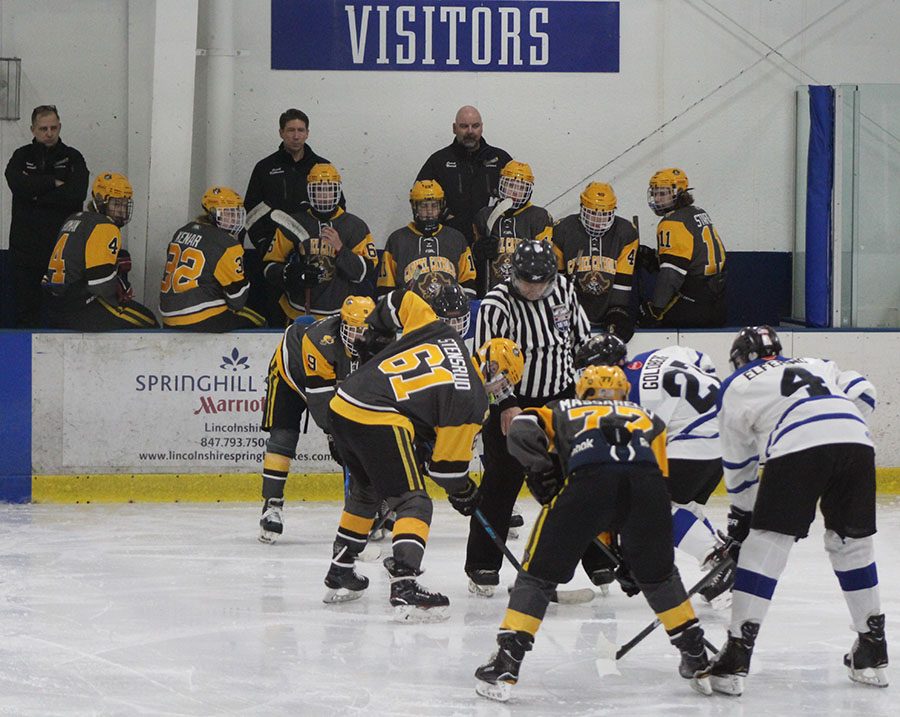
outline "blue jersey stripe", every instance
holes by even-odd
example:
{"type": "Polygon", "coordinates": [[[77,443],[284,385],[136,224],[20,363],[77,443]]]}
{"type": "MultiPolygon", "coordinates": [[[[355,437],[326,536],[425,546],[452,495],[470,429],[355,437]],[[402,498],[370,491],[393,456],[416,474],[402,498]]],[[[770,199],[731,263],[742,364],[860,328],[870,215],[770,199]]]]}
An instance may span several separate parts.
{"type": "Polygon", "coordinates": [[[785,434],[797,428],[816,422],[827,420],[841,420],[843,419],[856,421],[866,426],[866,422],[857,415],[846,413],[830,413],[811,417],[807,419],[791,424],[786,427],[775,437],[770,439],[767,449],[767,455],[769,455],[769,449],[773,447],[785,434]]]}
{"type": "Polygon", "coordinates": [[[724,467],[734,470],[737,470],[747,466],[751,463],[759,460],[759,455],[754,455],[745,460],[741,462],[732,462],[728,461],[723,458],[722,462],[724,467]]]}
{"type": "Polygon", "coordinates": [[[866,394],[860,394],[859,399],[870,405],[874,410],[876,406],[876,401],[872,398],[866,394]]]}
{"type": "Polygon", "coordinates": [[[847,393],[850,388],[861,382],[866,380],[866,379],[860,376],[852,381],[843,389],[844,393],[847,393]]]}
{"type": "Polygon", "coordinates": [[[771,600],[777,585],[777,579],[744,569],[737,568],[734,586],[734,590],[744,592],[761,598],[767,600],[771,600]]]}
{"type": "Polygon", "coordinates": [[[849,592],[871,588],[878,586],[878,581],[876,565],[874,562],[868,566],[847,571],[834,571],[839,581],[842,591],[849,592]]]}
{"type": "Polygon", "coordinates": [[[710,440],[719,438],[719,433],[715,433],[707,436],[699,435],[692,435],[680,434],[675,436],[668,440],[669,443],[674,442],[680,440],[710,440]]]}
{"type": "Polygon", "coordinates": [[[755,479],[747,481],[733,488],[727,488],[727,492],[730,494],[736,494],[744,491],[750,488],[758,483],[760,479],[756,478],[755,479]]]}

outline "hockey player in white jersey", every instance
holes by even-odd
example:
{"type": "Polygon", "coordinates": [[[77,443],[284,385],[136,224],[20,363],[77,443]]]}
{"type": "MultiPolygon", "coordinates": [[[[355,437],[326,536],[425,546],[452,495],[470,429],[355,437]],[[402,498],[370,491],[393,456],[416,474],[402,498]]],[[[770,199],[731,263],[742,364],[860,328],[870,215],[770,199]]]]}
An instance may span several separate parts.
{"type": "MultiPolygon", "coordinates": [[[[631,385],[629,399],[651,410],[665,422],[667,427],[667,453],[669,457],[669,476],[668,485],[672,500],[673,538],[675,547],[694,557],[703,570],[711,570],[727,558],[727,549],[702,510],[723,476],[716,401],[720,384],[713,362],[707,355],[690,348],[676,345],[649,351],[626,359],[626,345],[614,334],[598,333],[580,349],[575,358],[576,370],[592,365],[617,365],[622,367],[631,385]]],[[[734,568],[725,568],[713,582],[701,591],[701,596],[718,610],[730,606],[730,589],[734,576],[734,568]]]]}
{"type": "Polygon", "coordinates": [[[780,339],[770,326],[743,328],[733,343],[730,356],[735,372],[724,381],[719,396],[719,416],[726,484],[731,498],[728,533],[740,543],[728,640],[712,664],[710,673],[713,690],[739,696],[748,671],[754,644],[794,541],[807,536],[818,502],[825,522],[824,544],[859,636],[844,661],[852,681],[883,687],[888,685],[885,670],[888,660],[872,535],[876,532],[874,445],[865,419],[875,408],[875,389],[864,377],[854,371],[841,371],[833,362],[814,358],[783,358],[780,339]],[[757,465],[764,464],[761,477],[757,476],[757,465]]]}

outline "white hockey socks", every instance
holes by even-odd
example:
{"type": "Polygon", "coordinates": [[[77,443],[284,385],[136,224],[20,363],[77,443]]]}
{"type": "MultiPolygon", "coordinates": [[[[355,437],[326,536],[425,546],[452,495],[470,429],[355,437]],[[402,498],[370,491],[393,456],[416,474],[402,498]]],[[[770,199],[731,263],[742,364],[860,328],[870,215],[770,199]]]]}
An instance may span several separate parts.
{"type": "Polygon", "coordinates": [[[872,537],[856,539],[839,537],[834,531],[826,530],[824,538],[825,547],[840,585],[852,619],[854,630],[860,633],[869,632],[868,617],[881,614],[880,594],[874,552],[874,543],[872,537]]]}
{"type": "Polygon", "coordinates": [[[770,531],[752,529],[741,547],[733,591],[732,614],[730,630],[733,635],[741,635],[741,625],[748,620],[761,624],[766,616],[779,578],[786,566],[789,553],[795,537],[770,531]]]}

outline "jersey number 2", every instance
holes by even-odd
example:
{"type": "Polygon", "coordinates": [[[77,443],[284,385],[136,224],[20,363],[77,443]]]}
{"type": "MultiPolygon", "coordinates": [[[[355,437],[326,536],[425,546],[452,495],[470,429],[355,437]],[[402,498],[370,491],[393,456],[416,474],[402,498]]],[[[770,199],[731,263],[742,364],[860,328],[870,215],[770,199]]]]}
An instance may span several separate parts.
{"type": "Polygon", "coordinates": [[[662,384],[665,391],[671,396],[676,398],[682,396],[682,387],[677,380],[679,376],[683,377],[684,385],[683,389],[685,401],[699,414],[706,413],[715,405],[718,393],[718,387],[714,385],[710,386],[706,394],[701,397],[698,377],[690,373],[687,365],[679,361],[672,361],[670,365],[679,370],[670,370],[665,373],[662,384]]]}

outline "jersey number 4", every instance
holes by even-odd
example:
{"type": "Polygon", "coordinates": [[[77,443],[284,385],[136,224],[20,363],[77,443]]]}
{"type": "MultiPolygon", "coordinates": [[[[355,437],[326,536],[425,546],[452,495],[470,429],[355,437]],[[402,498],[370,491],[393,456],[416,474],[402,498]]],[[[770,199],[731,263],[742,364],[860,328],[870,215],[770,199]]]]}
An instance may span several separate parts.
{"type": "Polygon", "coordinates": [[[780,386],[781,394],[786,397],[790,396],[800,389],[806,387],[809,396],[816,396],[831,395],[831,391],[827,387],[823,378],[815,375],[806,369],[794,367],[789,367],[784,370],[780,386]]]}

